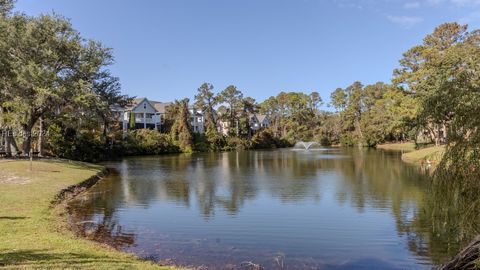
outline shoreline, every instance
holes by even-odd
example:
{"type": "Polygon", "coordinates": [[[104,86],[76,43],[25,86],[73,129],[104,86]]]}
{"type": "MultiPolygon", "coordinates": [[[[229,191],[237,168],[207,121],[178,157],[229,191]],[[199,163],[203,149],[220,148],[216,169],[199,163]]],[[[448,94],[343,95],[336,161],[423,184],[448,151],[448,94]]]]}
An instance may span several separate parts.
{"type": "Polygon", "coordinates": [[[390,143],[378,145],[376,149],[382,149],[382,150],[402,152],[401,159],[403,162],[419,166],[423,166],[426,165],[434,168],[440,161],[445,150],[445,146],[430,146],[418,149],[415,148],[415,144],[411,142],[407,142],[405,143],[390,143]]]}
{"type": "Polygon", "coordinates": [[[145,260],[133,254],[117,250],[110,246],[78,236],[69,228],[67,202],[92,186],[105,176],[107,170],[103,166],[87,163],[54,159],[47,160],[37,160],[33,162],[33,171],[28,170],[30,162],[25,160],[0,160],[0,188],[3,194],[0,198],[0,231],[2,238],[0,245],[0,268],[5,269],[31,268],[38,269],[55,269],[76,268],[99,269],[147,269],[174,270],[185,269],[172,266],[163,266],[151,261],[145,260]]]}

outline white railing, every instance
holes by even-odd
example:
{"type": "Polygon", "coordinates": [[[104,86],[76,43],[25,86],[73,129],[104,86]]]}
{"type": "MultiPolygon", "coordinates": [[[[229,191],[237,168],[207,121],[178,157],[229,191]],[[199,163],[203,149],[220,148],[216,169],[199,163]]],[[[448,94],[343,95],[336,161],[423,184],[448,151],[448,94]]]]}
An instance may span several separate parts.
{"type": "Polygon", "coordinates": [[[141,118],[136,118],[135,121],[137,123],[145,123],[150,124],[159,123],[159,121],[156,121],[152,118],[145,118],[147,119],[141,118]]]}

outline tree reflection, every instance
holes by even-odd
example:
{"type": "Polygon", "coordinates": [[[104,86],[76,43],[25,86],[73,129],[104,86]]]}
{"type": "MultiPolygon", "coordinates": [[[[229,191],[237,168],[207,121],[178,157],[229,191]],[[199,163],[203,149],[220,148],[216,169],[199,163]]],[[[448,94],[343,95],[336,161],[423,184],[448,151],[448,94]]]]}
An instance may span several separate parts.
{"type": "MultiPolygon", "coordinates": [[[[115,215],[115,211],[119,197],[114,195],[123,192],[122,188],[117,185],[115,181],[102,181],[97,185],[101,186],[102,190],[106,190],[113,193],[101,192],[89,193],[85,196],[80,197],[69,203],[69,223],[74,232],[83,237],[107,244],[116,248],[124,248],[129,247],[135,244],[136,237],[134,233],[125,231],[119,223],[115,215]]],[[[114,172],[110,177],[117,175],[114,172]]]]}
{"type": "Polygon", "coordinates": [[[459,187],[453,186],[454,181],[442,181],[432,182],[428,175],[420,173],[419,169],[402,163],[398,153],[360,149],[331,149],[326,151],[295,152],[290,150],[213,153],[132,158],[113,164],[114,172],[105,181],[101,181],[85,198],[74,201],[72,215],[73,223],[89,237],[107,239],[114,245],[134,245],[135,235],[122,230],[115,217],[115,209],[122,204],[148,208],[154,203],[165,201],[189,208],[196,207],[203,218],[212,218],[219,209],[233,216],[239,213],[246,202],[257,200],[260,194],[267,194],[281,203],[291,203],[304,200],[321,199],[325,192],[332,192],[339,205],[348,204],[361,212],[370,207],[390,212],[395,219],[397,232],[406,239],[407,248],[419,257],[427,258],[438,264],[453,255],[479,232],[480,202],[471,200],[462,195],[459,187]],[[325,191],[324,186],[334,187],[325,191]]]}
{"type": "Polygon", "coordinates": [[[409,245],[413,251],[422,250],[427,250],[433,262],[437,264],[442,263],[455,255],[465,246],[480,233],[480,202],[478,198],[469,198],[460,192],[463,188],[459,183],[449,180],[432,181],[419,208],[414,217],[408,224],[406,232],[415,235],[415,241],[410,241],[409,245]]]}

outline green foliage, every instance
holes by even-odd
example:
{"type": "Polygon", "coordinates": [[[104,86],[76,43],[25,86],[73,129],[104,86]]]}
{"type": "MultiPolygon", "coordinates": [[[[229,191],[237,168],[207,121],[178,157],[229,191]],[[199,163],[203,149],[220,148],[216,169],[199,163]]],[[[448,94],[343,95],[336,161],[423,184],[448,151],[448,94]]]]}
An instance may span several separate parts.
{"type": "Polygon", "coordinates": [[[180,101],[175,101],[175,104],[171,108],[172,112],[174,112],[177,116],[175,120],[171,129],[170,134],[172,140],[181,150],[183,152],[189,153],[193,151],[193,143],[192,128],[190,123],[191,117],[188,107],[188,99],[184,99],[180,101]]]}
{"type": "Polygon", "coordinates": [[[315,130],[315,135],[314,140],[322,144],[327,146],[336,145],[340,144],[340,139],[342,130],[341,129],[340,116],[336,113],[322,112],[319,117],[320,124],[315,130]]]}
{"type": "Polygon", "coordinates": [[[248,149],[250,148],[250,144],[249,140],[244,139],[234,136],[230,136],[226,138],[226,144],[223,150],[243,150],[248,149]]]}
{"type": "Polygon", "coordinates": [[[166,134],[162,134],[156,130],[142,129],[133,131],[129,131],[125,141],[121,143],[122,151],[124,155],[152,155],[168,153],[177,153],[181,150],[171,141],[170,137],[166,134]]]}
{"type": "Polygon", "coordinates": [[[0,16],[6,16],[10,13],[14,6],[14,0],[0,0],[0,16]]]}
{"type": "Polygon", "coordinates": [[[290,142],[293,143],[299,140],[311,140],[314,136],[314,130],[319,124],[319,115],[318,108],[322,102],[317,92],[314,92],[309,95],[299,92],[281,92],[275,97],[271,97],[260,104],[260,112],[268,116],[271,124],[271,129],[275,137],[281,138],[290,142]]]}
{"type": "Polygon", "coordinates": [[[224,117],[229,123],[230,128],[229,131],[229,136],[237,136],[239,132],[238,128],[239,116],[242,112],[243,108],[242,107],[243,93],[239,90],[234,85],[230,85],[219,94],[218,98],[219,102],[227,104],[224,108],[224,117]]]}
{"type": "Polygon", "coordinates": [[[94,162],[116,158],[126,155],[149,155],[169,153],[177,153],[181,150],[171,141],[169,136],[154,130],[144,129],[129,131],[124,141],[111,138],[106,144],[102,139],[101,135],[87,131],[78,132],[74,129],[70,128],[63,128],[56,124],[49,125],[46,147],[50,155],[69,159],[94,162]]]}
{"type": "MultiPolygon", "coordinates": [[[[332,94],[332,104],[338,111],[339,130],[340,143],[347,146],[358,145],[373,146],[386,141],[402,141],[414,137],[411,132],[413,128],[411,124],[416,117],[417,103],[412,97],[406,94],[399,88],[379,82],[375,84],[363,87],[359,82],[356,82],[345,89],[338,88],[332,94]]],[[[327,120],[325,122],[331,127],[335,126],[327,120]]]]}
{"type": "Polygon", "coordinates": [[[404,58],[400,61],[401,67],[395,71],[395,82],[402,86],[418,100],[421,106],[418,115],[418,122],[430,135],[437,146],[441,141],[441,129],[447,129],[447,142],[446,152],[436,173],[439,179],[455,179],[466,183],[467,192],[474,183],[478,183],[480,167],[480,128],[480,94],[478,90],[480,85],[480,30],[468,32],[467,26],[456,23],[447,23],[439,26],[430,34],[426,36],[422,44],[414,47],[404,54],[404,58]]]}
{"type": "Polygon", "coordinates": [[[252,138],[250,145],[250,148],[255,149],[268,149],[286,147],[291,146],[293,145],[284,140],[278,138],[274,136],[273,132],[269,129],[264,129],[254,134],[252,138]]]}
{"type": "Polygon", "coordinates": [[[49,125],[46,147],[51,155],[63,158],[84,161],[98,161],[106,159],[112,156],[116,156],[121,152],[121,148],[114,149],[105,144],[98,135],[90,132],[78,132],[71,128],[63,128],[55,124],[49,125]]]}
{"type": "Polygon", "coordinates": [[[129,124],[128,122],[129,128],[130,130],[134,130],[136,125],[135,113],[131,112],[129,114],[129,124]]]}
{"type": "MultiPolygon", "coordinates": [[[[12,7],[13,1],[0,1],[0,31],[0,112],[1,122],[10,129],[22,130],[24,134],[31,134],[33,129],[40,128],[38,119],[44,119],[47,124],[53,121],[64,120],[63,125],[78,131],[77,134],[84,133],[79,131],[101,126],[103,130],[100,140],[105,143],[107,139],[107,132],[114,118],[110,109],[111,104],[128,104],[128,97],[121,95],[119,80],[108,72],[106,67],[114,62],[110,49],[95,41],[83,39],[67,19],[57,15],[43,15],[36,17],[31,17],[20,13],[8,14],[12,7]]],[[[24,136],[22,143],[23,153],[27,153],[31,150],[32,136],[24,136]]],[[[16,145],[15,141],[10,141],[6,144],[16,145]]]]}
{"type": "Polygon", "coordinates": [[[197,95],[195,95],[195,108],[199,109],[203,112],[205,119],[205,132],[206,140],[205,144],[209,144],[209,146],[203,145],[202,147],[196,146],[195,149],[201,149],[218,150],[222,148],[224,144],[223,136],[218,132],[217,125],[217,117],[215,113],[214,107],[219,103],[220,98],[215,96],[213,92],[214,86],[208,83],[203,83],[197,90],[197,95]]]}

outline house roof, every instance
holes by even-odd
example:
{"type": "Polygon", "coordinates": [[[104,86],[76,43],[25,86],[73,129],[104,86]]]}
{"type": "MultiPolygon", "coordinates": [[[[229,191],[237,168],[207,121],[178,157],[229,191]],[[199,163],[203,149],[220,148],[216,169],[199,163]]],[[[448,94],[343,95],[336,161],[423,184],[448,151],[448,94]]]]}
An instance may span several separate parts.
{"type": "Polygon", "coordinates": [[[132,110],[137,107],[139,103],[140,103],[147,98],[144,97],[142,98],[137,98],[133,99],[131,104],[127,105],[125,108],[125,110],[132,110]]]}
{"type": "Polygon", "coordinates": [[[267,117],[266,115],[262,114],[258,114],[256,115],[259,122],[263,122],[267,117]]]}
{"type": "Polygon", "coordinates": [[[110,106],[110,109],[111,111],[120,112],[124,111],[124,107],[121,106],[117,104],[114,104],[110,106]]]}
{"type": "MultiPolygon", "coordinates": [[[[134,109],[141,103],[145,100],[148,101],[151,106],[159,113],[166,113],[166,108],[172,104],[172,102],[167,102],[151,101],[144,97],[141,98],[137,98],[133,99],[132,103],[126,106],[124,109],[128,111],[128,110],[132,110],[134,109]]],[[[118,106],[114,107],[117,108],[118,106]]]]}
{"type": "Polygon", "coordinates": [[[157,111],[159,113],[165,114],[168,106],[172,105],[172,102],[164,102],[154,101],[150,101],[150,103],[157,111]]]}

